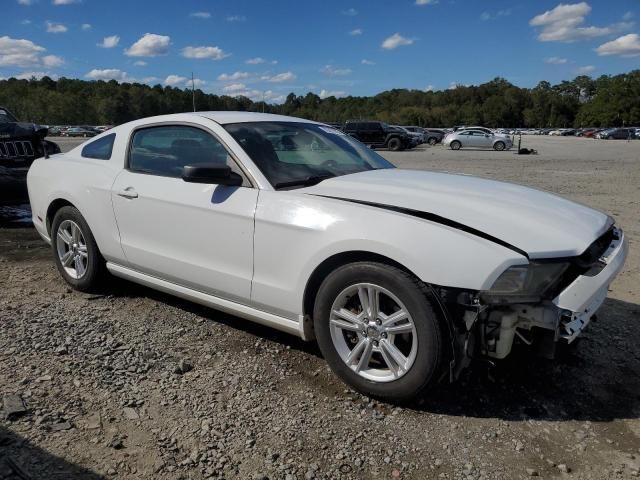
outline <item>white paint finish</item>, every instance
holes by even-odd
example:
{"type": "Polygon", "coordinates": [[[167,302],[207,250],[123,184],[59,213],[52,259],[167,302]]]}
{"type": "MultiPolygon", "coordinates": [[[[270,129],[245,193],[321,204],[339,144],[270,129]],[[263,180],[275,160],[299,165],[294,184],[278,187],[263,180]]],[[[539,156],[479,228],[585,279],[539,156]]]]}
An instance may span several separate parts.
{"type": "Polygon", "coordinates": [[[303,190],[308,193],[366,201],[432,213],[479,230],[509,243],[527,252],[531,258],[551,258],[580,255],[599,236],[609,227],[609,217],[600,212],[549,193],[523,186],[468,176],[412,170],[391,169],[364,172],[326,180],[315,186],[303,190]]]}
{"type": "MultiPolygon", "coordinates": [[[[51,201],[62,197],[77,207],[88,222],[99,246],[114,273],[168,292],[288,331],[302,335],[303,293],[311,273],[327,258],[344,252],[363,251],[383,255],[405,266],[425,282],[474,290],[487,289],[509,265],[526,263],[527,259],[512,250],[460,230],[393,211],[319,196],[333,196],[430,212],[487,233],[528,252],[532,258],[549,258],[581,254],[608,226],[609,218],[602,213],[552,195],[520,186],[457,175],[391,169],[368,172],[327,180],[312,188],[276,192],[247,155],[220,124],[245,121],[288,121],[285,117],[239,112],[200,112],[153,117],[123,124],[102,135],[117,133],[111,161],[81,158],[82,145],[70,152],[34,162],[27,179],[36,229],[46,240],[49,234],[38,216],[44,218],[51,201]],[[179,179],[138,174],[124,170],[128,141],[133,129],[154,124],[194,124],[217,135],[243,166],[256,188],[236,188],[230,196],[220,195],[219,187],[186,183],[179,179]],[[127,199],[116,194],[127,187],[133,187],[139,197],[127,199]]],[[[570,301],[561,295],[557,306],[576,309],[612,280],[622,267],[627,246],[623,242],[621,253],[612,258],[604,277],[594,277],[600,286],[580,277],[566,293],[583,300],[570,301]]]]}
{"type": "Polygon", "coordinates": [[[252,300],[258,305],[270,311],[291,317],[301,313],[304,289],[309,278],[318,265],[331,256],[345,252],[362,251],[382,255],[404,265],[420,278],[429,283],[475,289],[488,288],[509,265],[527,263],[526,258],[509,249],[458,230],[378,208],[308,195],[301,190],[275,192],[261,191],[256,214],[255,250],[255,263],[252,300]],[[443,249],[456,253],[443,255],[443,249]]]}
{"type": "Polygon", "coordinates": [[[591,304],[594,298],[602,296],[603,301],[610,284],[622,269],[628,253],[628,244],[622,232],[619,230],[620,238],[612,243],[610,250],[605,254],[604,259],[607,265],[596,276],[580,276],[552,302],[560,308],[580,313],[585,312],[585,309],[590,309],[592,314],[599,304],[595,307],[591,304]],[[604,296],[601,294],[604,289],[604,296]]]}
{"type": "Polygon", "coordinates": [[[304,338],[301,328],[302,318],[295,321],[264,312],[239,303],[234,302],[157,278],[114,263],[108,263],[107,268],[114,275],[188,300],[262,324],[267,325],[282,331],[304,338]]]}
{"type": "Polygon", "coordinates": [[[248,302],[250,298],[253,263],[253,243],[254,213],[259,190],[252,188],[188,183],[179,178],[164,177],[132,172],[124,169],[118,176],[113,186],[113,204],[127,265],[136,270],[218,296],[248,302]],[[137,192],[137,198],[130,199],[120,195],[121,191],[128,189],[137,192]]]}

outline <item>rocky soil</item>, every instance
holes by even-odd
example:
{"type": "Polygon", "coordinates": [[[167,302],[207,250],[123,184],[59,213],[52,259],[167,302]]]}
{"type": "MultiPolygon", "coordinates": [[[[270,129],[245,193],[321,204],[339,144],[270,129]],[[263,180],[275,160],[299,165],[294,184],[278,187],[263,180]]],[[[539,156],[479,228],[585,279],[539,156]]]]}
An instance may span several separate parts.
{"type": "MultiPolygon", "coordinates": [[[[479,361],[455,384],[442,386],[408,407],[401,408],[371,400],[348,389],[330,372],[314,344],[117,279],[96,296],[71,291],[59,278],[48,248],[24,221],[19,209],[5,210],[0,230],[0,437],[0,479],[300,479],[514,479],[523,478],[622,479],[640,477],[640,261],[638,254],[640,195],[640,141],[603,163],[582,153],[553,159],[466,152],[465,163],[440,149],[389,155],[393,162],[414,167],[461,171],[526,183],[551,190],[614,213],[631,240],[632,255],[595,322],[591,324],[583,338],[552,362],[533,357],[526,351],[516,352],[509,362],[493,367],[479,361]]],[[[555,148],[551,142],[534,148],[555,148]]]]}

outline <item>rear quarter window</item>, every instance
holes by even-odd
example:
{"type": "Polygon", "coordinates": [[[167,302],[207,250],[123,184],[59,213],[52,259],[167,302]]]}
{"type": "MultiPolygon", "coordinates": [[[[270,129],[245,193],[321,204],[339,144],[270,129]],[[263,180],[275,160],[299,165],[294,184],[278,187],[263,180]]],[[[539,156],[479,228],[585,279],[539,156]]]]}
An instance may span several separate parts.
{"type": "Polygon", "coordinates": [[[81,157],[104,160],[109,160],[111,157],[113,146],[115,140],[116,134],[112,133],[88,143],[82,150],[81,157]]]}

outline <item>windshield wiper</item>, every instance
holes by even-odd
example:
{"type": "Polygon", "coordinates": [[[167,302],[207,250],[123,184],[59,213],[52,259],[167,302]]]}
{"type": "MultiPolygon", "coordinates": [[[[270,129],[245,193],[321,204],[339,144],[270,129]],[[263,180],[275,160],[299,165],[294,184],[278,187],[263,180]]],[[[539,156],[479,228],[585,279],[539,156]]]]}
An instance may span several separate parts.
{"type": "Polygon", "coordinates": [[[326,179],[335,177],[335,174],[323,174],[321,175],[314,175],[300,179],[285,182],[281,182],[274,185],[275,189],[279,189],[284,188],[298,186],[312,186],[317,184],[326,179]]]}

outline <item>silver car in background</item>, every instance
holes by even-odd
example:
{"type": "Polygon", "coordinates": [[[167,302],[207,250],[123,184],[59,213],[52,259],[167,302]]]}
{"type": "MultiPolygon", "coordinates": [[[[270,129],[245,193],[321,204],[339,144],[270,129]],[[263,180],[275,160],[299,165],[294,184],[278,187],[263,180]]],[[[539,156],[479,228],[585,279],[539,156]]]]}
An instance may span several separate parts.
{"type": "Polygon", "coordinates": [[[477,129],[462,129],[454,132],[450,134],[443,140],[443,144],[453,150],[458,150],[462,148],[482,148],[493,149],[497,151],[509,150],[513,145],[511,139],[506,136],[493,133],[487,133],[486,131],[477,129]]]}

